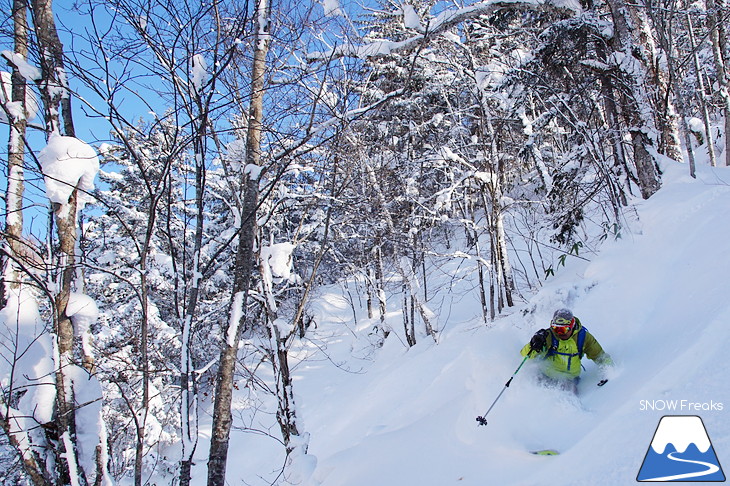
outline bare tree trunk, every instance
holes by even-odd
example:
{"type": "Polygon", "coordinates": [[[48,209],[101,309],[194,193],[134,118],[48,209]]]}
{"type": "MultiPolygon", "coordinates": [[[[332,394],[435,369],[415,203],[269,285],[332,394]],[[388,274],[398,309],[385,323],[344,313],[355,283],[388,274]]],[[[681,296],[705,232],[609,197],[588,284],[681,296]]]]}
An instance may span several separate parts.
{"type": "Polygon", "coordinates": [[[378,239],[378,243],[375,249],[375,281],[379,316],[380,328],[383,339],[387,339],[391,330],[386,321],[387,309],[387,301],[385,291],[385,280],[384,269],[380,239],[378,239]]]}
{"type": "Polygon", "coordinates": [[[409,307],[412,308],[412,299],[409,294],[408,287],[404,284],[402,287],[402,313],[404,332],[407,344],[411,347],[416,345],[415,327],[413,322],[415,315],[410,315],[409,311],[409,307]],[[411,304],[408,304],[410,300],[411,304]]]}
{"type": "Polygon", "coordinates": [[[36,455],[28,448],[20,443],[17,436],[12,430],[11,421],[16,419],[11,418],[4,414],[0,414],[0,426],[9,439],[11,445],[18,451],[18,455],[22,458],[23,465],[23,469],[32,482],[33,486],[50,486],[53,484],[46,471],[41,466],[36,455]],[[26,448],[26,453],[22,453],[24,448],[26,448]]]}
{"type": "Polygon", "coordinates": [[[182,447],[179,478],[181,486],[188,486],[190,483],[193,458],[198,443],[198,421],[197,410],[198,402],[194,363],[192,359],[192,324],[197,305],[202,276],[200,272],[204,217],[203,197],[204,181],[202,173],[204,168],[200,162],[196,162],[196,192],[197,206],[196,227],[193,254],[193,278],[182,324],[181,377],[181,405],[182,447]]]}
{"type": "Polygon", "coordinates": [[[56,450],[56,463],[57,477],[60,484],[69,484],[73,475],[85,479],[78,457],[73,389],[66,372],[67,367],[74,366],[74,332],[72,322],[66,311],[75,274],[76,222],[78,189],[74,189],[68,203],[63,205],[54,203],[54,209],[59,245],[60,270],[58,290],[54,304],[54,330],[57,342],[59,360],[56,364],[56,389],[54,433],[63,438],[56,450]]]}
{"type": "Polygon", "coordinates": [[[223,348],[220,355],[215,394],[212,433],[208,464],[208,486],[224,486],[230,433],[232,422],[231,412],[232,392],[238,346],[243,329],[246,323],[246,313],[247,297],[254,269],[254,236],[256,229],[256,210],[258,203],[258,179],[249,179],[245,186],[245,195],[241,212],[243,216],[243,222],[240,232],[235,266],[234,284],[229,313],[229,321],[223,336],[223,348]]]}
{"type": "Polygon", "coordinates": [[[486,294],[484,274],[484,262],[481,253],[480,244],[478,240],[479,236],[477,231],[475,231],[474,235],[477,257],[477,263],[480,301],[482,310],[483,320],[486,325],[489,321],[489,316],[486,294]]]}
{"type": "Polygon", "coordinates": [[[374,283],[375,279],[374,273],[371,267],[367,266],[365,270],[366,299],[366,305],[367,309],[368,319],[372,319],[374,314],[373,311],[373,294],[375,287],[374,283]]]}
{"type": "MultiPolygon", "coordinates": [[[[683,92],[677,84],[679,77],[675,60],[675,56],[668,56],[666,60],[666,68],[669,74],[669,85],[674,89],[675,93],[676,106],[680,114],[682,131],[684,138],[686,151],[689,164],[689,172],[692,178],[696,177],[696,165],[694,151],[692,144],[689,126],[688,127],[687,116],[688,105],[683,92]]],[[[674,12],[670,12],[665,14],[652,8],[649,13],[652,17],[656,25],[660,26],[658,34],[658,37],[664,51],[668,53],[674,53],[676,50],[672,36],[672,31],[671,27],[673,20],[674,12]]]]}
{"type": "MultiPolygon", "coordinates": [[[[503,224],[501,222],[500,210],[497,206],[498,200],[494,194],[494,189],[490,183],[490,198],[487,197],[487,189],[481,187],[481,196],[489,230],[490,244],[490,319],[494,320],[496,316],[506,305],[512,307],[513,303],[510,286],[513,281],[507,255],[503,224]]],[[[499,177],[493,174],[493,178],[499,177]]]]}
{"type": "Polygon", "coordinates": [[[690,14],[688,12],[686,16],[688,31],[687,30],[694,63],[694,67],[697,80],[698,100],[701,106],[703,116],[703,120],[705,128],[705,135],[708,153],[710,160],[710,165],[715,168],[716,164],[716,158],[714,142],[708,108],[707,97],[705,90],[701,67],[698,54],[695,48],[696,45],[693,31],[693,27],[690,14]]]}
{"type": "Polygon", "coordinates": [[[241,207],[242,225],[239,231],[239,240],[235,263],[234,283],[229,312],[229,321],[223,336],[223,347],[219,361],[219,369],[217,374],[211,442],[208,464],[208,486],[225,485],[225,474],[228,451],[228,444],[232,422],[231,411],[233,381],[238,347],[243,329],[246,324],[246,310],[247,298],[254,270],[254,239],[256,228],[256,209],[258,205],[258,179],[249,178],[245,183],[245,193],[243,203],[241,207]]]}
{"type": "MultiPolygon", "coordinates": [[[[691,177],[696,178],[696,162],[692,145],[691,132],[689,127],[685,116],[682,116],[682,120],[681,124],[684,135],[686,150],[688,158],[689,164],[689,173],[691,177]]],[[[680,101],[682,95],[678,95],[678,105],[680,112],[684,112],[684,104],[680,101]]]]}
{"type": "MultiPolygon", "coordinates": [[[[278,312],[272,288],[272,283],[269,278],[263,277],[262,282],[268,336],[270,344],[267,350],[268,357],[272,365],[276,389],[277,405],[276,417],[282,434],[282,439],[288,457],[296,447],[292,444],[292,438],[300,435],[297,424],[296,409],[294,404],[293,383],[288,361],[288,349],[287,342],[294,335],[296,327],[296,321],[291,322],[290,330],[282,334],[278,321],[278,312]]],[[[259,259],[260,272],[262,276],[269,274],[263,267],[268,264],[259,259]]]]}
{"type": "Polygon", "coordinates": [[[201,256],[205,218],[204,198],[206,171],[205,163],[206,137],[208,122],[208,116],[207,105],[200,104],[200,95],[197,93],[196,100],[200,106],[199,113],[193,124],[196,128],[194,135],[194,153],[196,168],[195,191],[197,213],[196,214],[195,233],[193,247],[193,277],[189,297],[186,304],[182,327],[183,335],[181,359],[181,387],[182,453],[180,471],[180,486],[186,486],[190,484],[193,456],[197,447],[198,435],[198,406],[197,387],[191,346],[192,334],[192,325],[198,302],[202,277],[201,256]]]}
{"type": "Polygon", "coordinates": [[[681,162],[682,158],[678,119],[670,94],[672,79],[667,68],[666,58],[672,55],[672,49],[660,41],[660,46],[656,46],[655,37],[665,37],[656,30],[664,30],[666,35],[671,35],[671,28],[666,28],[667,24],[671,24],[673,13],[666,15],[661,14],[658,8],[653,4],[653,0],[643,0],[636,4],[627,5],[633,28],[631,32],[634,39],[634,49],[635,57],[639,59],[646,72],[645,87],[650,100],[654,106],[657,133],[656,147],[658,152],[676,161],[681,162]]]}
{"type": "MultiPolygon", "coordinates": [[[[622,134],[624,130],[621,124],[617,106],[613,78],[605,73],[601,73],[599,77],[601,84],[601,89],[603,104],[606,116],[606,122],[609,127],[610,132],[608,136],[611,142],[613,158],[613,167],[629,176],[628,171],[628,163],[625,149],[623,143],[622,134]]],[[[616,199],[620,205],[627,205],[626,195],[623,187],[619,187],[616,199]]]]}
{"type": "Polygon", "coordinates": [[[644,59],[636,53],[636,47],[641,45],[641,31],[648,25],[635,25],[634,19],[637,15],[642,19],[644,14],[635,12],[638,8],[618,0],[607,0],[612,15],[615,33],[614,38],[616,51],[625,54],[625,59],[620,68],[625,82],[627,91],[623,111],[627,119],[633,147],[633,157],[642,197],[647,199],[660,188],[660,178],[654,155],[660,135],[653,117],[656,107],[648,91],[653,83],[644,59]]]}
{"type": "MultiPolygon", "coordinates": [[[[499,246],[498,237],[496,229],[496,213],[492,210],[489,220],[490,250],[492,265],[492,280],[494,287],[493,297],[496,302],[496,313],[499,314],[505,306],[504,295],[505,297],[505,281],[499,246]]],[[[485,211],[489,211],[489,207],[485,206],[485,211]]]]}
{"type": "MultiPolygon", "coordinates": [[[[512,307],[514,304],[512,294],[514,287],[514,280],[507,250],[506,237],[503,221],[502,202],[502,182],[503,176],[495,133],[487,106],[483,99],[480,107],[482,123],[479,129],[486,134],[485,139],[491,140],[489,146],[484,148],[490,178],[489,182],[482,184],[481,191],[483,206],[489,225],[492,259],[494,266],[492,271],[496,272],[498,308],[497,312],[501,312],[505,305],[504,298],[507,306],[512,307]],[[489,199],[486,194],[487,189],[489,193],[489,199]]],[[[492,320],[495,314],[492,310],[492,320]]]]}
{"type": "MultiPolygon", "coordinates": [[[[387,303],[385,298],[382,255],[380,249],[380,238],[377,238],[374,249],[367,254],[368,262],[366,270],[367,302],[368,318],[372,319],[374,315],[373,308],[373,299],[376,299],[378,304],[378,313],[379,323],[374,329],[380,340],[387,339],[390,329],[386,322],[387,303]]],[[[383,345],[381,340],[378,345],[383,345]]]]}
{"type": "MultiPolygon", "coordinates": [[[[498,280],[495,275],[498,270],[497,259],[494,251],[490,251],[490,283],[489,308],[490,320],[494,320],[498,311],[496,308],[495,303],[499,294],[499,289],[496,282],[498,280]]],[[[490,232],[491,249],[494,249],[493,238],[490,232]]]]}
{"type": "MultiPolygon", "coordinates": [[[[414,278],[414,274],[412,266],[408,260],[403,257],[396,265],[405,285],[408,287],[408,291],[415,299],[416,306],[425,328],[426,334],[436,340],[436,335],[432,320],[432,313],[422,301],[417,291],[417,283],[414,278]]],[[[395,234],[396,232],[392,218],[388,210],[385,197],[377,181],[374,170],[367,160],[365,166],[366,174],[377,196],[378,204],[386,222],[390,234],[395,234]]]]}
{"type": "MultiPolygon", "coordinates": [[[[58,350],[56,368],[55,420],[52,433],[58,442],[56,449],[56,481],[60,484],[68,484],[73,476],[86,485],[86,476],[79,462],[78,457],[73,389],[66,374],[66,368],[74,365],[74,332],[73,325],[66,311],[75,276],[77,227],[78,188],[74,188],[67,202],[63,204],[54,203],[53,208],[58,238],[59,260],[59,273],[54,304],[54,329],[58,350]]],[[[63,62],[63,47],[57,34],[51,0],[32,0],[33,19],[40,52],[42,78],[40,85],[45,111],[45,121],[49,134],[64,134],[71,137],[75,134],[70,108],[70,97],[63,62]],[[63,115],[63,131],[61,127],[59,114],[63,115]]]]}
{"type": "MultiPolygon", "coordinates": [[[[514,303],[512,293],[514,290],[514,282],[511,265],[507,251],[506,235],[504,227],[502,208],[500,204],[500,197],[495,197],[493,204],[493,216],[495,240],[496,240],[496,247],[500,269],[500,273],[503,278],[505,299],[507,307],[513,307],[514,303]]],[[[501,195],[501,192],[494,191],[501,195]]]]}
{"type": "MultiPolygon", "coordinates": [[[[246,320],[246,304],[254,267],[254,243],[257,223],[256,216],[259,195],[258,178],[250,173],[241,173],[241,185],[244,190],[244,196],[241,207],[241,225],[236,260],[236,268],[227,329],[223,337],[223,348],[221,352],[216,383],[212,431],[208,465],[208,486],[223,486],[225,482],[226,469],[230,432],[232,423],[231,410],[233,382],[238,346],[246,320]]],[[[258,0],[256,10],[257,21],[254,57],[251,80],[251,96],[246,145],[246,161],[248,166],[256,167],[260,166],[264,90],[266,59],[270,42],[270,6],[267,0],[258,0]]]]}
{"type": "MultiPolygon", "coordinates": [[[[140,260],[140,271],[141,319],[139,331],[139,364],[142,376],[142,392],[140,409],[136,411],[137,421],[134,472],[134,486],[142,486],[143,482],[144,447],[146,427],[149,409],[149,398],[150,376],[148,350],[149,318],[148,310],[149,290],[147,280],[146,251],[143,251],[140,260]]],[[[154,217],[150,216],[150,225],[154,221],[154,217]]]]}
{"type": "Polygon", "coordinates": [[[40,59],[43,76],[41,83],[41,92],[46,112],[46,125],[49,133],[62,133],[68,136],[76,136],[71,111],[71,100],[64,67],[63,47],[57,32],[52,6],[52,0],[31,0],[34,24],[40,50],[40,59]],[[63,119],[63,130],[61,130],[60,115],[63,119]]]}
{"type": "Polygon", "coordinates": [[[723,0],[707,0],[708,23],[710,31],[710,36],[719,92],[723,102],[722,110],[724,115],[725,165],[730,167],[730,80],[728,76],[727,64],[728,60],[725,56],[727,42],[725,29],[725,25],[720,19],[726,18],[724,14],[728,11],[723,0]]]}
{"type": "MultiPolygon", "coordinates": [[[[27,119],[26,94],[26,81],[17,67],[13,65],[12,74],[12,101],[22,103],[23,109],[23,116],[12,117],[7,113],[10,126],[10,134],[8,146],[8,157],[7,188],[5,196],[6,215],[5,220],[5,241],[6,251],[11,255],[21,255],[23,220],[24,168],[24,143],[27,119]]],[[[27,13],[26,2],[22,0],[14,0],[13,7],[15,53],[27,60],[28,52],[27,13]]],[[[10,258],[3,257],[2,268],[3,274],[0,278],[0,310],[6,306],[5,286],[17,287],[19,279],[19,274],[10,258]]]]}
{"type": "Polygon", "coordinates": [[[301,435],[297,425],[296,410],[294,404],[293,383],[288,362],[288,353],[286,345],[287,337],[281,335],[278,327],[272,319],[276,317],[271,315],[268,319],[273,348],[271,351],[270,358],[273,368],[276,386],[277,404],[277,419],[282,433],[282,437],[287,454],[293,452],[292,437],[301,435]]]}
{"type": "MultiPolygon", "coordinates": [[[[7,113],[10,124],[10,136],[8,148],[8,174],[6,200],[5,240],[3,244],[2,259],[4,272],[0,281],[0,310],[7,305],[6,288],[19,288],[20,272],[15,269],[16,262],[12,261],[21,255],[23,218],[22,201],[24,190],[24,144],[27,116],[25,80],[14,65],[12,75],[12,101],[21,102],[24,109],[23,117],[12,117],[7,113]]],[[[34,450],[25,430],[18,432],[13,425],[15,419],[10,406],[4,397],[0,397],[0,426],[17,452],[22,461],[24,471],[35,486],[50,486],[51,480],[40,459],[34,450]]],[[[27,58],[27,10],[24,0],[14,0],[13,12],[15,35],[15,53],[27,58]]]]}

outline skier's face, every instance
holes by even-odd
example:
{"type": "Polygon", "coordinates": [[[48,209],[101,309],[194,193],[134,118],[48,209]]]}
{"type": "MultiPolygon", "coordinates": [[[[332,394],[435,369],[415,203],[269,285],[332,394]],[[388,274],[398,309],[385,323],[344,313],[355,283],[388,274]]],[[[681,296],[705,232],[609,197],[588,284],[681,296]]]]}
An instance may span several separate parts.
{"type": "Polygon", "coordinates": [[[566,340],[570,338],[573,332],[575,324],[575,318],[569,320],[567,319],[557,318],[552,321],[551,326],[554,333],[558,338],[562,340],[566,340]]]}
{"type": "Polygon", "coordinates": [[[562,340],[566,340],[570,338],[573,333],[573,331],[574,330],[570,329],[564,332],[558,332],[556,331],[555,333],[558,338],[562,340]]]}

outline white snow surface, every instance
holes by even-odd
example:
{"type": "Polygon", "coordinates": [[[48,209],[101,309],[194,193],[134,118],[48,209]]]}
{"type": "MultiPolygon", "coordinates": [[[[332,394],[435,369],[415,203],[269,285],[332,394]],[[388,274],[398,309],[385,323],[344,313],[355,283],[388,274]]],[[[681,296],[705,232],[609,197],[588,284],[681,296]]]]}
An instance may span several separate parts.
{"type": "MultiPolygon", "coordinates": [[[[278,470],[285,463],[280,443],[259,433],[233,433],[227,480],[232,484],[298,484],[329,486],[549,485],[633,485],[662,415],[701,415],[721,464],[730,464],[730,390],[725,362],[730,344],[730,304],[726,284],[730,269],[727,241],[730,237],[730,169],[699,167],[697,180],[688,177],[686,165],[672,163],[664,166],[664,186],[648,201],[635,201],[636,218],[627,221],[620,239],[608,239],[597,254],[588,254],[590,261],[570,259],[536,293],[488,326],[482,324],[477,296],[465,297],[460,288],[430,305],[438,315],[438,344],[424,337],[410,350],[403,342],[398,294],[388,298],[388,322],[394,330],[381,349],[373,346],[370,333],[376,320],[368,320],[363,303],[356,296],[359,283],[320,290],[311,307],[317,326],[305,340],[291,348],[294,388],[300,431],[308,433],[308,449],[278,478],[278,470]],[[488,424],[480,427],[474,418],[485,413],[521,361],[519,350],[538,328],[546,327],[555,308],[570,307],[617,362],[605,387],[595,386],[602,374],[587,358],[578,396],[537,383],[535,363],[525,364],[487,417],[488,424]],[[559,449],[560,456],[534,456],[530,449],[559,449]]],[[[196,454],[193,485],[205,484],[207,448],[204,439],[196,454]]],[[[245,399],[240,399],[234,417],[245,409],[245,399]]],[[[278,434],[272,422],[270,433],[278,434]]]]}

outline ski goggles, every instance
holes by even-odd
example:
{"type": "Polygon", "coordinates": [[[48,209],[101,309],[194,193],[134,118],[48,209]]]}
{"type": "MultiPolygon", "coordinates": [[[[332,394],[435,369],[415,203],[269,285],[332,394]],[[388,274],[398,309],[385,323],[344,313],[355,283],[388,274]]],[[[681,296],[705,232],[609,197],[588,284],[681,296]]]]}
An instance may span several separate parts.
{"type": "Polygon", "coordinates": [[[551,323],[551,327],[556,334],[567,334],[573,330],[575,322],[575,319],[555,318],[551,323]]]}

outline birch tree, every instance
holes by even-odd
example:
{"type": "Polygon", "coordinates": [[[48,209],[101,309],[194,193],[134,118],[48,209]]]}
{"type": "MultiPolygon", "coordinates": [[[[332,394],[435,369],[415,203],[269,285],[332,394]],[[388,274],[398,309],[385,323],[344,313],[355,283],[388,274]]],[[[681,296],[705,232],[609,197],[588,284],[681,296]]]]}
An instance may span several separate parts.
{"type": "MultiPolygon", "coordinates": [[[[3,91],[0,95],[3,104],[1,108],[0,117],[7,122],[10,128],[8,143],[7,188],[5,194],[5,208],[6,212],[3,247],[0,258],[3,273],[0,277],[0,310],[12,312],[13,308],[19,307],[21,296],[26,292],[22,287],[31,263],[27,257],[30,247],[23,236],[23,204],[25,177],[25,142],[27,121],[33,117],[37,108],[26,81],[36,81],[40,76],[40,72],[28,64],[29,42],[28,16],[26,2],[22,0],[14,0],[12,4],[13,36],[14,51],[3,53],[12,69],[10,80],[3,78],[0,83],[3,91]],[[7,308],[9,297],[16,304],[7,308]]],[[[32,345],[25,347],[18,326],[11,326],[11,322],[3,322],[2,336],[9,346],[13,353],[12,358],[4,354],[3,358],[12,370],[0,401],[0,425],[21,459],[24,471],[35,486],[44,486],[50,483],[42,454],[32,448],[33,441],[28,430],[24,429],[18,398],[27,393],[16,381],[14,370],[22,371],[21,360],[23,355],[30,352],[32,345]]]]}
{"type": "Polygon", "coordinates": [[[238,248],[235,260],[235,271],[227,324],[222,336],[222,347],[216,384],[212,431],[208,464],[208,486],[224,486],[230,434],[232,424],[231,409],[234,373],[241,335],[248,324],[246,308],[254,267],[254,245],[257,223],[257,211],[259,195],[258,180],[261,157],[261,147],[264,89],[265,85],[266,59],[270,43],[270,5],[267,0],[258,0],[255,11],[256,27],[255,31],[253,63],[251,71],[251,89],[244,167],[239,182],[243,192],[237,204],[239,226],[238,231],[238,248]]]}
{"type": "MultiPolygon", "coordinates": [[[[69,308],[72,291],[83,291],[83,282],[76,279],[77,261],[77,217],[87,199],[84,193],[92,187],[94,173],[84,173],[75,178],[70,174],[57,171],[57,165],[69,159],[71,164],[85,158],[81,165],[92,171],[95,162],[98,170],[95,150],[76,138],[71,108],[71,95],[64,63],[64,51],[58,35],[51,2],[44,0],[32,1],[32,15],[38,46],[42,77],[39,83],[44,109],[49,144],[37,155],[44,169],[46,186],[52,205],[58,241],[58,264],[56,288],[53,305],[54,338],[57,349],[55,368],[56,393],[52,436],[60,440],[55,447],[55,478],[58,483],[108,481],[105,460],[106,446],[102,431],[98,446],[94,447],[97,464],[93,468],[81,455],[76,432],[86,430],[77,420],[77,415],[86,412],[76,404],[76,393],[82,394],[80,381],[74,379],[81,372],[75,363],[82,362],[89,372],[94,363],[88,346],[75,338],[74,320],[76,311],[69,308]],[[52,195],[51,184],[56,188],[52,195]]],[[[86,332],[78,328],[77,332],[80,337],[86,332]]],[[[95,379],[88,385],[97,386],[95,379]]],[[[89,443],[86,448],[88,455],[89,443]]]]}
{"type": "MultiPolygon", "coordinates": [[[[37,107],[28,106],[29,89],[26,85],[26,76],[31,77],[31,81],[35,81],[41,74],[36,69],[23,73],[21,69],[29,66],[27,62],[29,50],[28,41],[27,7],[23,0],[14,0],[12,16],[14,29],[14,53],[6,53],[7,60],[12,70],[9,93],[5,91],[7,87],[4,78],[2,84],[3,92],[0,96],[5,102],[2,108],[2,117],[8,121],[10,131],[8,144],[7,187],[5,195],[6,216],[5,221],[5,251],[11,255],[17,256],[22,254],[23,238],[23,203],[25,176],[24,170],[26,126],[28,119],[37,107]]],[[[0,289],[0,308],[4,307],[5,297],[5,286],[17,286],[20,277],[10,257],[2,257],[3,274],[0,289]]]]}

